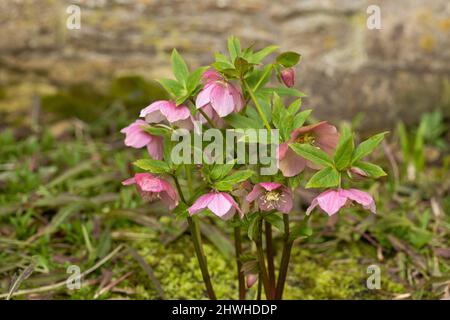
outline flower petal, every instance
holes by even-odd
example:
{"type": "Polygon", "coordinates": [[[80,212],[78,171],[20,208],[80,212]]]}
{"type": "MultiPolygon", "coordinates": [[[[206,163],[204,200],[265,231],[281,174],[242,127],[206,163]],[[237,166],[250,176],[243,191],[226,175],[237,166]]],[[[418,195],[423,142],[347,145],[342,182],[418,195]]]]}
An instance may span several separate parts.
{"type": "Polygon", "coordinates": [[[201,196],[196,200],[192,206],[188,208],[188,211],[190,215],[196,214],[197,213],[205,209],[212,200],[214,199],[215,193],[211,192],[212,193],[205,194],[201,196]]]}
{"type": "Polygon", "coordinates": [[[306,164],[306,160],[299,156],[293,151],[289,148],[285,153],[285,157],[281,160],[279,162],[279,168],[284,176],[287,177],[291,177],[295,176],[304,170],[306,164]]]}
{"type": "Polygon", "coordinates": [[[322,193],[316,198],[320,207],[330,216],[334,215],[337,212],[344,206],[347,200],[347,197],[343,196],[339,191],[333,190],[329,190],[322,193]]]}

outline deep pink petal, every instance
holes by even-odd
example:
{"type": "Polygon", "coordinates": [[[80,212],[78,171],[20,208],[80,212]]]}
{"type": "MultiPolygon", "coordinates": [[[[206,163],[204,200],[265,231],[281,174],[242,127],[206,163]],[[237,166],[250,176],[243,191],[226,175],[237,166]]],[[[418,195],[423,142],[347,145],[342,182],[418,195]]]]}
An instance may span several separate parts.
{"type": "Polygon", "coordinates": [[[297,175],[304,170],[306,164],[306,160],[299,156],[293,151],[289,148],[285,153],[285,157],[281,160],[279,162],[279,168],[284,176],[287,177],[292,177],[297,175]]]}
{"type": "Polygon", "coordinates": [[[206,70],[203,74],[201,79],[202,83],[207,84],[211,82],[217,81],[223,79],[220,73],[212,69],[206,70]]]}
{"type": "Polygon", "coordinates": [[[262,182],[257,184],[259,185],[265,189],[265,190],[270,191],[277,189],[282,186],[282,184],[275,182],[262,182]]]}
{"type": "Polygon", "coordinates": [[[246,196],[246,201],[251,202],[255,201],[258,197],[262,195],[264,192],[263,188],[258,184],[256,184],[253,188],[251,192],[246,196]]]}
{"type": "Polygon", "coordinates": [[[292,193],[290,189],[286,187],[284,187],[281,195],[276,207],[278,211],[288,214],[292,209],[293,207],[293,197],[292,193]]]}

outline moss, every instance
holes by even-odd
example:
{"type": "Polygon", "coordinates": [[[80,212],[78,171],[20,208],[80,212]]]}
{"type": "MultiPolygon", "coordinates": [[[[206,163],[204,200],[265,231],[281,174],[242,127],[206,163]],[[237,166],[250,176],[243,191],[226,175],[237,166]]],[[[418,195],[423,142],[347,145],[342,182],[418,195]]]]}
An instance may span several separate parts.
{"type": "MultiPolygon", "coordinates": [[[[284,298],[289,299],[376,299],[391,298],[396,293],[404,293],[404,287],[389,278],[388,273],[384,271],[382,265],[382,290],[370,290],[366,288],[367,268],[371,263],[361,262],[362,258],[349,251],[326,254],[314,252],[310,249],[303,249],[297,246],[293,250],[284,298]]],[[[193,246],[188,235],[184,235],[177,240],[167,245],[161,245],[159,238],[134,242],[133,246],[152,268],[168,299],[207,299],[203,284],[201,272],[198,265],[193,246]]],[[[215,291],[218,297],[222,299],[237,299],[237,284],[235,276],[235,265],[234,260],[227,260],[212,244],[206,243],[204,247],[215,291]]],[[[129,288],[135,295],[127,298],[142,299],[157,299],[158,295],[152,283],[134,260],[130,258],[115,267],[114,274],[124,274],[124,268],[136,270],[135,274],[120,285],[121,288],[129,288]]],[[[256,293],[256,285],[247,293],[250,300],[256,293]]],[[[116,294],[103,297],[115,298],[120,296],[116,294]]],[[[94,295],[91,290],[84,293],[94,295]]],[[[76,296],[80,296],[80,291],[76,296]]]]}

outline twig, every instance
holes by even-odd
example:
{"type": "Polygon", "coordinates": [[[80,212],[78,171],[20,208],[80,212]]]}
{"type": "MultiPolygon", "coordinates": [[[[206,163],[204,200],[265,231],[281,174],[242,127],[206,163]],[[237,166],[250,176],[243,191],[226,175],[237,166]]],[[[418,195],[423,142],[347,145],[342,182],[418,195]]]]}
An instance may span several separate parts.
{"type": "Polygon", "coordinates": [[[149,277],[154,285],[157,291],[159,296],[161,299],[165,299],[165,295],[160,283],[154,274],[153,270],[150,265],[148,265],[145,261],[134,248],[130,247],[128,247],[129,252],[130,252],[133,257],[139,264],[149,277]]]}
{"type": "MultiPolygon", "coordinates": [[[[49,291],[62,287],[66,286],[67,282],[65,280],[58,283],[44,286],[42,287],[24,290],[17,291],[10,296],[23,295],[42,292],[49,291]]],[[[116,249],[102,259],[93,266],[87,270],[80,274],[80,279],[86,276],[94,271],[104,264],[119,252],[123,247],[123,245],[119,245],[116,249]]],[[[9,294],[0,294],[0,299],[8,297],[9,294]]]]}

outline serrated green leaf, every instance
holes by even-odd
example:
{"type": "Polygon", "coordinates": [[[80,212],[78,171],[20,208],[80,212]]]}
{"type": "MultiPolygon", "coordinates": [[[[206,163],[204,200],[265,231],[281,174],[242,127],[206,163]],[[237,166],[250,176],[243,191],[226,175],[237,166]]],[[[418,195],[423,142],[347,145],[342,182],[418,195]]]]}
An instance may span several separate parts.
{"type": "Polygon", "coordinates": [[[168,164],[160,160],[148,159],[142,159],[135,161],[133,164],[138,167],[146,171],[148,171],[152,173],[167,173],[171,171],[171,169],[168,164]]]}
{"type": "Polygon", "coordinates": [[[293,151],[302,157],[316,164],[325,166],[329,167],[333,167],[333,162],[330,158],[325,152],[318,148],[308,144],[292,143],[288,145],[293,151]]]}
{"type": "Polygon", "coordinates": [[[373,178],[377,178],[388,175],[387,174],[380,166],[368,162],[364,162],[360,161],[361,162],[357,162],[352,166],[360,169],[369,177],[373,178]]]}
{"type": "Polygon", "coordinates": [[[171,56],[171,60],[173,72],[176,78],[180,83],[185,84],[187,79],[189,75],[189,71],[187,66],[185,62],[181,56],[176,49],[173,49],[171,56]]]}
{"type": "Polygon", "coordinates": [[[364,141],[355,149],[352,158],[352,163],[354,163],[358,161],[372,152],[379,144],[383,139],[384,137],[388,132],[387,131],[375,135],[364,141]]]}
{"type": "Polygon", "coordinates": [[[278,55],[276,59],[277,63],[278,63],[287,68],[291,67],[295,65],[299,62],[301,55],[295,52],[284,52],[279,55],[278,55]]]}
{"type": "Polygon", "coordinates": [[[340,178],[340,173],[333,168],[329,167],[328,167],[319,171],[315,174],[310,179],[305,187],[308,188],[327,188],[334,187],[338,186],[340,178]]]}

